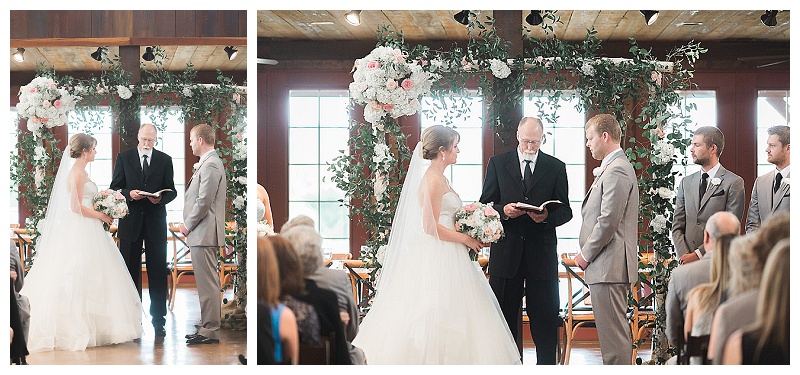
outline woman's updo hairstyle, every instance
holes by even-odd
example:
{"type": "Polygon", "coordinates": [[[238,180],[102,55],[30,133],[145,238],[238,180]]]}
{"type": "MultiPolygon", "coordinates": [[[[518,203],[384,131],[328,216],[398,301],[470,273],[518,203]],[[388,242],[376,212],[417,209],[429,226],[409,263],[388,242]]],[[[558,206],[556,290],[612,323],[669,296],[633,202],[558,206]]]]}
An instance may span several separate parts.
{"type": "Polygon", "coordinates": [[[96,143],[96,139],[92,136],[84,133],[79,133],[70,137],[69,143],[70,151],[70,156],[73,158],[80,158],[84,150],[88,150],[92,148],[96,143]]]}
{"type": "Polygon", "coordinates": [[[432,160],[438,157],[439,148],[442,147],[446,150],[450,150],[452,147],[455,141],[460,140],[460,134],[451,128],[441,125],[434,125],[424,130],[421,135],[422,141],[422,157],[427,160],[432,160]]]}

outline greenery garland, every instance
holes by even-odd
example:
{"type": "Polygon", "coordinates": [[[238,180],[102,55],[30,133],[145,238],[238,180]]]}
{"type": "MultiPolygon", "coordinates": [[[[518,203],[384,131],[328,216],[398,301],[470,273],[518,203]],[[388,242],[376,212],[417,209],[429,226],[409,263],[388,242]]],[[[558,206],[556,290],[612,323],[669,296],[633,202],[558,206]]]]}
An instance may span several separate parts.
{"type": "MultiPolygon", "coordinates": [[[[164,70],[165,53],[158,46],[154,52],[156,58],[153,62],[157,69],[146,70],[141,66],[141,83],[131,84],[131,73],[123,70],[118,56],[104,56],[101,62],[101,74],[84,79],[57,75],[54,69],[41,64],[37,66],[36,77],[49,77],[61,88],[80,99],[72,114],[85,126],[80,130],[92,134],[103,121],[99,110],[107,104],[113,117],[113,131],[124,141],[136,136],[117,124],[128,123],[139,115],[139,109],[144,105],[146,113],[152,117],[154,125],[162,132],[165,128],[167,119],[179,113],[182,122],[199,123],[204,122],[221,131],[226,137],[217,141],[216,147],[226,165],[228,184],[227,196],[233,203],[227,212],[229,220],[235,223],[227,232],[227,242],[236,252],[238,270],[234,281],[237,313],[225,315],[225,321],[232,326],[241,326],[246,304],[246,274],[247,256],[245,234],[246,222],[246,90],[234,84],[233,80],[217,70],[217,83],[209,85],[195,84],[196,72],[190,63],[180,75],[164,70]]],[[[44,217],[50,194],[62,153],[51,130],[44,127],[35,132],[18,129],[19,117],[14,121],[17,126],[18,150],[11,150],[11,189],[19,191],[19,200],[31,209],[31,215],[26,222],[26,228],[31,229],[34,249],[39,235],[38,224],[44,217]]]]}
{"type": "MultiPolygon", "coordinates": [[[[675,174],[672,169],[676,162],[686,165],[685,152],[688,145],[686,126],[690,121],[687,114],[693,107],[682,107],[679,91],[690,89],[694,63],[705,50],[695,41],[668,53],[666,63],[658,61],[647,49],[640,48],[633,38],[629,38],[631,58],[607,59],[599,56],[601,41],[594,30],[589,30],[581,43],[570,43],[556,39],[553,31],[556,24],[561,22],[556,11],[544,11],[542,28],[547,36],[542,39],[529,38],[526,31],[523,35],[523,54],[511,58],[507,53],[510,43],[497,36],[490,16],[483,23],[471,12],[468,28],[469,40],[465,48],[455,46],[449,51],[433,50],[423,44],[412,47],[405,43],[401,32],[390,30],[388,26],[379,27],[377,47],[389,47],[401,50],[408,61],[417,61],[430,72],[442,76],[431,88],[434,110],[424,113],[437,121],[452,125],[453,119],[468,115],[466,82],[473,80],[478,82],[478,95],[483,97],[487,107],[484,123],[492,127],[500,139],[506,141],[513,137],[516,124],[504,114],[521,105],[525,88],[532,95],[541,94],[544,99],[538,105],[538,115],[544,122],[557,122],[556,110],[565,91],[574,91],[581,102],[575,107],[580,111],[614,113],[628,138],[623,146],[626,154],[639,172],[640,200],[640,254],[653,252],[653,262],[640,261],[639,267],[650,275],[656,298],[657,311],[654,326],[652,363],[664,363],[674,352],[665,339],[666,316],[664,304],[670,272],[678,264],[671,252],[672,245],[669,233],[672,223],[675,200],[675,174]]],[[[410,153],[405,144],[407,137],[394,119],[385,118],[383,129],[378,131],[368,124],[355,120],[351,115],[349,150],[334,160],[329,168],[334,174],[332,179],[347,197],[340,201],[350,208],[351,218],[357,218],[367,230],[367,239],[360,258],[377,274],[396,206],[410,153]],[[375,146],[380,143],[390,144],[392,149],[391,174],[386,194],[376,201],[375,180],[385,168],[373,160],[375,146]]]]}

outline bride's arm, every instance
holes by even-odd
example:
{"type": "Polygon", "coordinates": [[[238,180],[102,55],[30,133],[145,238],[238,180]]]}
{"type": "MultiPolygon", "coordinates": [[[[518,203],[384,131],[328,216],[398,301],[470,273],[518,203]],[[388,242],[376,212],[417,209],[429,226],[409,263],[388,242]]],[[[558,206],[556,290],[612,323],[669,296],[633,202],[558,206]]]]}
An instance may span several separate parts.
{"type": "Polygon", "coordinates": [[[429,199],[431,204],[432,218],[425,218],[429,220],[432,219],[436,221],[436,229],[439,239],[450,242],[462,243],[471,249],[478,251],[483,247],[482,243],[468,235],[446,227],[440,224],[437,219],[441,211],[441,206],[443,195],[447,192],[448,188],[444,180],[430,179],[427,185],[429,199]]]}

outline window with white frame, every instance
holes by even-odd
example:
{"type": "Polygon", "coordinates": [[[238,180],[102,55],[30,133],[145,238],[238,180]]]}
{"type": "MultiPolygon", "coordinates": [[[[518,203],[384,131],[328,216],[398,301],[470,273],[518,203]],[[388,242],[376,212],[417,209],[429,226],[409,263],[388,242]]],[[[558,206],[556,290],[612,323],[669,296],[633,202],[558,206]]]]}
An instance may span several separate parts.
{"type": "Polygon", "coordinates": [[[317,229],[323,238],[322,248],[335,253],[349,253],[350,225],[348,208],[337,200],[345,198],[344,192],[331,181],[332,172],[328,171],[328,164],[343,150],[348,150],[349,122],[347,107],[349,103],[349,94],[347,90],[290,90],[289,101],[289,219],[302,214],[314,219],[317,229]]]}
{"type": "Polygon", "coordinates": [[[570,207],[573,212],[573,218],[565,224],[557,227],[558,249],[559,253],[569,252],[573,253],[579,251],[578,236],[582,222],[580,208],[586,192],[585,173],[585,137],[584,126],[586,122],[585,113],[578,111],[575,107],[580,99],[569,91],[565,91],[559,101],[558,106],[555,110],[547,104],[548,100],[539,95],[532,95],[526,90],[523,111],[523,116],[542,118],[546,140],[540,147],[540,151],[555,157],[565,163],[568,182],[568,192],[570,207]],[[541,116],[539,111],[540,105],[543,111],[555,112],[557,120],[554,124],[541,116]]]}
{"type": "MultiPolygon", "coordinates": [[[[177,198],[167,205],[167,222],[179,222],[183,221],[183,199],[185,188],[186,177],[185,164],[185,151],[187,142],[185,135],[184,123],[180,120],[181,110],[179,107],[173,107],[167,116],[164,129],[158,131],[157,140],[154,148],[169,155],[172,159],[174,175],[174,182],[177,194],[177,198]]],[[[140,113],[141,123],[153,123],[153,112],[143,108],[140,113]]]]}
{"type": "Polygon", "coordinates": [[[789,91],[779,90],[762,90],[758,92],[757,107],[757,141],[756,145],[757,163],[757,173],[759,176],[769,172],[775,169],[775,165],[768,162],[765,150],[768,138],[767,129],[773,126],[780,125],[790,125],[789,120],[790,111],[789,110],[789,91]]]}
{"type": "MultiPolygon", "coordinates": [[[[460,152],[457,157],[457,163],[448,167],[445,171],[445,175],[448,179],[452,187],[459,195],[464,203],[475,202],[479,200],[482,192],[483,178],[483,145],[482,112],[483,99],[477,96],[463,98],[469,108],[469,115],[454,119],[452,124],[446,126],[452,126],[460,135],[460,140],[458,145],[460,152]]],[[[439,124],[444,125],[437,122],[431,117],[423,114],[432,111],[437,104],[431,98],[427,97],[422,100],[421,131],[431,126],[439,124]]],[[[461,98],[447,99],[449,108],[458,101],[460,103],[461,98]]]]}
{"type": "Polygon", "coordinates": [[[92,135],[97,141],[96,147],[97,153],[93,162],[88,164],[86,168],[90,178],[98,187],[99,190],[107,189],[110,184],[112,176],[114,160],[112,158],[112,115],[110,109],[102,109],[85,117],[88,119],[100,120],[100,122],[95,124],[87,124],[80,120],[80,116],[77,116],[74,111],[69,113],[68,120],[68,139],[73,135],[79,133],[84,132],[92,135]]]}
{"type": "MultiPolygon", "coordinates": [[[[702,126],[710,126],[717,127],[717,113],[716,92],[712,90],[694,90],[690,91],[679,91],[682,101],[678,110],[681,113],[687,113],[690,120],[684,132],[684,139],[691,141],[691,134],[698,128],[702,126]],[[686,107],[694,107],[687,112],[686,107]]],[[[700,166],[693,163],[688,146],[684,156],[688,164],[684,166],[679,162],[675,163],[671,171],[680,173],[676,175],[675,182],[675,187],[677,188],[682,178],[700,170],[700,166]]],[[[682,119],[675,118],[671,121],[682,121],[682,119]]]]}

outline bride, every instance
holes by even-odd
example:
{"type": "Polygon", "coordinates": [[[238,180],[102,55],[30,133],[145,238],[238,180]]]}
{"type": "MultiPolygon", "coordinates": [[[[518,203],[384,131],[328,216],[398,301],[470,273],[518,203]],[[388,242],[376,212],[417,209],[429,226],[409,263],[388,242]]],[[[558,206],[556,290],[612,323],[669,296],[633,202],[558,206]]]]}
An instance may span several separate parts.
{"type": "Polygon", "coordinates": [[[96,153],[96,139],[83,133],[72,136],[62,158],[52,190],[44,221],[40,225],[41,236],[36,247],[36,259],[26,278],[22,293],[30,299],[31,311],[28,347],[30,352],[54,350],[84,350],[89,347],[125,342],[141,337],[143,330],[141,324],[142,308],[139,296],[115,243],[103,228],[103,223],[111,224],[113,220],[110,216],[92,209],[92,198],[98,191],[97,185],[90,180],[85,169],[88,163],[94,160],[96,153]]]}
{"type": "Polygon", "coordinates": [[[395,215],[383,267],[373,305],[363,322],[353,344],[364,350],[368,364],[520,364],[519,352],[498,304],[483,273],[477,269],[469,259],[468,251],[477,251],[484,246],[478,240],[455,230],[454,213],[463,203],[443,174],[446,167],[457,161],[459,134],[451,128],[437,125],[424,130],[422,140],[415,148],[395,215]]]}

